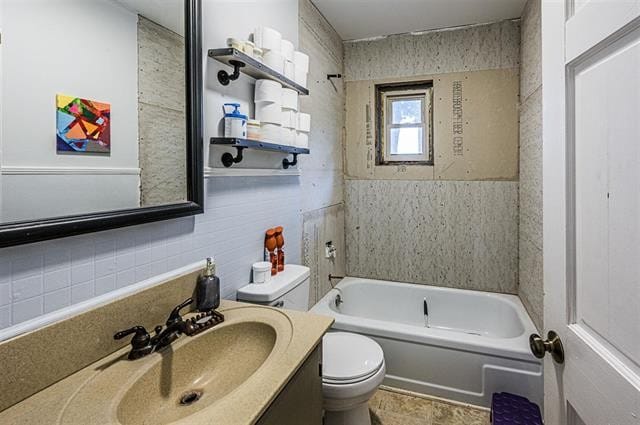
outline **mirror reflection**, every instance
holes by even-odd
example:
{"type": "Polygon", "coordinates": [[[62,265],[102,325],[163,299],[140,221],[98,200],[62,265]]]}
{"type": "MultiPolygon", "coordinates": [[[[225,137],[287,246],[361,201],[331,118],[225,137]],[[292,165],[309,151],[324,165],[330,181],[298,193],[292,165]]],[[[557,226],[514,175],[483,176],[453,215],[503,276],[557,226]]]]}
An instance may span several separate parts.
{"type": "Polygon", "coordinates": [[[2,129],[0,139],[0,224],[64,216],[179,203],[187,200],[186,153],[184,4],[181,0],[0,0],[2,39],[0,74],[2,82],[0,101],[2,129]]]}

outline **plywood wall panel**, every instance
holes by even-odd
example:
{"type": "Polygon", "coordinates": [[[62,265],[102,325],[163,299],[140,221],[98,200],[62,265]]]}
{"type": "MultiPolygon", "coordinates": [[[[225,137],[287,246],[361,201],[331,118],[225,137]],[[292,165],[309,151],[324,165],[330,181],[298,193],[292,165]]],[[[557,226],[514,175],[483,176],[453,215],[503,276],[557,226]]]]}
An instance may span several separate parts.
{"type": "Polygon", "coordinates": [[[466,72],[415,76],[409,77],[347,82],[346,118],[346,179],[450,180],[518,180],[518,127],[519,73],[518,68],[466,72]],[[414,165],[375,165],[376,138],[375,111],[375,85],[410,81],[433,81],[434,89],[434,166],[414,165]],[[462,114],[454,116],[454,95],[460,96],[462,114]],[[459,118],[463,134],[454,134],[454,122],[459,118]]]}
{"type": "Polygon", "coordinates": [[[518,278],[518,241],[517,220],[518,182],[405,181],[393,180],[348,180],[346,184],[347,274],[353,276],[457,288],[509,293],[516,293],[518,278]]]}

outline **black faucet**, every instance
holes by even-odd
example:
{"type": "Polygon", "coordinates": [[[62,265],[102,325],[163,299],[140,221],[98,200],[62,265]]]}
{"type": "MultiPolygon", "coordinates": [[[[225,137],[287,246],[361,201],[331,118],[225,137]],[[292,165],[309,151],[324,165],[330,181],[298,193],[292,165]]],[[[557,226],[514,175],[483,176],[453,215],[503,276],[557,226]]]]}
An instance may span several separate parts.
{"type": "Polygon", "coordinates": [[[118,332],[114,335],[114,339],[119,340],[130,334],[135,333],[131,341],[132,348],[128,356],[131,361],[145,356],[153,352],[168,346],[182,334],[193,335],[194,328],[193,323],[188,321],[184,321],[180,314],[180,310],[193,303],[193,298],[189,298],[173,309],[166,322],[166,326],[164,329],[160,324],[154,328],[155,334],[152,338],[143,326],[135,326],[129,329],[118,332]]]}

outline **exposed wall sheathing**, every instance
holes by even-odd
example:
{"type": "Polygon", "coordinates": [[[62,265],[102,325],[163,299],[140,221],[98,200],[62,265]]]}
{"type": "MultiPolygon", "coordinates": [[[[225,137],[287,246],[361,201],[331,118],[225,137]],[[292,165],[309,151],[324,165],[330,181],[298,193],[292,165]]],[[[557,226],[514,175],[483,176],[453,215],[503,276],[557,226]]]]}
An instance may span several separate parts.
{"type": "Polygon", "coordinates": [[[348,275],[467,289],[509,293],[518,293],[518,129],[520,34],[520,21],[511,20],[492,24],[386,37],[382,39],[345,43],[345,78],[347,82],[345,168],[347,267],[348,275]],[[434,166],[375,166],[375,130],[374,87],[379,82],[434,80],[434,166]],[[462,122],[462,140],[454,140],[453,127],[462,122]],[[454,94],[458,101],[454,112],[454,94]]]}
{"type": "Polygon", "coordinates": [[[180,202],[186,200],[186,131],[184,49],[184,38],[168,29],[140,16],[138,24],[139,146],[141,207],[180,202]]]}
{"type": "Polygon", "coordinates": [[[346,179],[449,180],[518,180],[518,130],[519,68],[502,69],[347,82],[346,179]],[[433,123],[434,166],[414,165],[376,165],[376,140],[380,137],[376,125],[376,85],[411,81],[432,81],[434,93],[433,123]]]}
{"type": "Polygon", "coordinates": [[[522,23],[522,69],[521,92],[520,133],[521,144],[520,153],[520,165],[521,179],[519,195],[520,202],[519,217],[519,296],[539,330],[543,330],[543,261],[542,178],[542,104],[541,51],[541,0],[529,0],[523,12],[522,23]]]}
{"type": "Polygon", "coordinates": [[[311,268],[310,289],[310,306],[330,290],[328,274],[344,275],[346,250],[345,245],[343,156],[343,139],[345,116],[344,112],[345,90],[342,80],[327,81],[326,74],[343,74],[343,46],[340,37],[309,0],[299,0],[299,49],[310,56],[310,71],[308,79],[309,96],[300,96],[300,110],[311,114],[310,146],[312,154],[300,157],[303,223],[303,263],[311,268]],[[335,258],[325,258],[325,243],[332,241],[337,250],[335,258]]]}

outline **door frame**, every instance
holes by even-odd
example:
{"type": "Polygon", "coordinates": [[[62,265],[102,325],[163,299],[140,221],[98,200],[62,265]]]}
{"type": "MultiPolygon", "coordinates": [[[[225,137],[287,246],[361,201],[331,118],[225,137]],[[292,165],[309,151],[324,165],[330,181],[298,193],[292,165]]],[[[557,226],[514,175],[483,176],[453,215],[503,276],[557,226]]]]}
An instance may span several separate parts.
{"type": "MultiPolygon", "coordinates": [[[[565,288],[568,268],[567,259],[567,223],[568,215],[566,198],[568,186],[557,182],[567,182],[566,108],[565,103],[566,78],[565,71],[565,20],[566,16],[565,1],[542,0],[541,8],[542,68],[542,88],[543,204],[543,257],[544,321],[546,329],[555,329],[562,337],[566,326],[558,327],[558,324],[566,325],[568,317],[562,317],[561,312],[566,309],[567,300],[565,291],[557,291],[558,286],[565,288]]],[[[544,412],[545,422],[551,424],[562,424],[566,416],[564,399],[561,392],[564,367],[553,362],[549,355],[544,358],[544,412]]]]}

